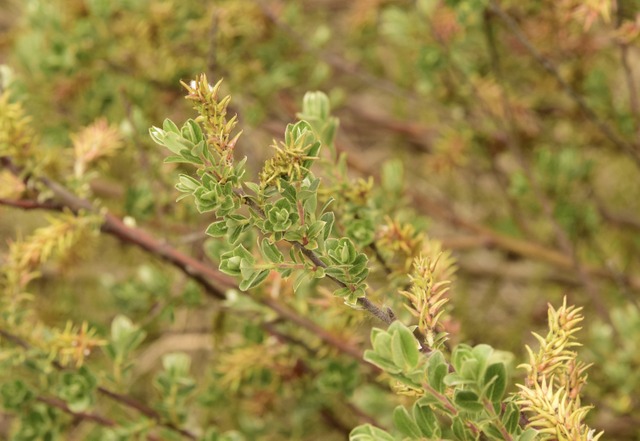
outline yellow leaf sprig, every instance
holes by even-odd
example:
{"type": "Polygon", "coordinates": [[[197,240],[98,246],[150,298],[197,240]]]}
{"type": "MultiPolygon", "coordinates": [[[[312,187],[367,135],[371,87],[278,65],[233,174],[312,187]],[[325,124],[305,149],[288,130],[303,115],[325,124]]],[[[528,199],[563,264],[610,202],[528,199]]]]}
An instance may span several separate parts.
{"type": "Polygon", "coordinates": [[[525,384],[518,384],[519,390],[516,401],[529,415],[528,427],[538,430],[545,440],[596,441],[603,433],[597,434],[583,422],[586,415],[593,406],[581,406],[580,392],[587,379],[586,371],[589,366],[578,360],[575,348],[581,344],[576,341],[575,334],[581,329],[579,325],[584,319],[581,313],[582,308],[567,305],[566,297],[561,307],[556,310],[550,304],[548,310],[548,321],[549,331],[546,337],[533,333],[540,344],[540,349],[535,353],[528,345],[529,362],[521,365],[528,373],[525,384]]]}

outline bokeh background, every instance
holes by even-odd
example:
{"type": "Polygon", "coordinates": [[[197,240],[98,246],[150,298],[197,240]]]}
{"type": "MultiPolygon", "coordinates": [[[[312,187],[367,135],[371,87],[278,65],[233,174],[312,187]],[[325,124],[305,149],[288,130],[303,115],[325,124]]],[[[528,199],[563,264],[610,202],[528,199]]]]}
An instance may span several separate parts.
{"type": "MultiPolygon", "coordinates": [[[[594,403],[590,424],[606,431],[605,439],[640,440],[640,315],[638,308],[640,281],[640,0],[351,0],[278,1],[274,0],[0,0],[0,62],[4,85],[11,79],[12,98],[23,102],[38,138],[37,159],[50,177],[61,177],[72,154],[72,137],[102,118],[116,130],[123,145],[84,190],[111,210],[204,260],[211,246],[202,233],[211,220],[198,215],[188,203],[175,204],[174,172],[162,164],[164,153],[149,139],[148,128],[168,117],[180,122],[194,115],[179,83],[205,71],[212,82],[222,78],[244,132],[239,151],[249,157],[249,169],[255,173],[272,153],[269,145],[294,118],[306,90],[321,90],[328,94],[341,124],[336,146],[347,155],[354,178],[380,180],[383,163],[402,180],[404,201],[416,214],[415,227],[443,244],[457,260],[458,270],[451,294],[450,331],[455,342],[488,343],[523,360],[525,343],[532,343],[531,331],[545,332],[547,303],[561,304],[563,296],[585,309],[582,356],[593,364],[583,402],[594,403]]],[[[44,321],[60,324],[67,320],[107,323],[118,310],[147,325],[149,336],[137,362],[134,378],[149,376],[163,353],[176,349],[192,351],[197,372],[210,369],[208,333],[222,325],[221,307],[204,298],[197,285],[140,252],[103,239],[82,250],[75,260],[46,266],[34,290],[38,295],[35,305],[44,321]]],[[[352,424],[352,419],[327,424],[327,416],[291,413],[287,406],[272,406],[271,389],[250,394],[226,378],[235,395],[222,388],[211,395],[212,403],[224,396],[230,409],[248,414],[245,419],[222,413],[218,422],[265,439],[320,439],[306,432],[312,424],[327,439],[344,439],[339,426],[352,424]],[[283,425],[292,415],[300,420],[283,425]]],[[[44,224],[44,215],[0,206],[0,247],[44,224]]],[[[11,197],[9,176],[0,171],[0,197],[11,197]]],[[[239,349],[223,363],[249,363],[239,349]]],[[[233,348],[235,340],[226,333],[220,344],[233,348]]],[[[301,399],[291,395],[289,406],[301,399]]]]}

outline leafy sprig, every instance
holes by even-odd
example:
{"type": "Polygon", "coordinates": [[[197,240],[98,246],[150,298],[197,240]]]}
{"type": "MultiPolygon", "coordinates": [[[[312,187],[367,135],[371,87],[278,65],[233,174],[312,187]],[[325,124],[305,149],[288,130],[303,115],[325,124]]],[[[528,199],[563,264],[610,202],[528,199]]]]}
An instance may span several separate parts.
{"type": "MultiPolygon", "coordinates": [[[[206,232],[216,237],[226,236],[235,247],[221,255],[220,271],[241,278],[240,289],[245,290],[256,287],[266,279],[270,270],[276,270],[287,278],[298,263],[304,268],[298,276],[300,282],[310,271],[317,278],[327,277],[340,287],[333,293],[352,307],[363,307],[389,324],[392,320],[392,313],[383,310],[366,299],[367,255],[357,251],[352,241],[346,237],[332,237],[334,217],[325,207],[318,212],[317,205],[320,180],[314,177],[310,169],[324,142],[332,144],[337,122],[328,115],[328,100],[323,93],[310,94],[305,99],[305,114],[312,116],[314,126],[303,120],[288,125],[274,157],[268,161],[260,174],[260,184],[243,180],[245,158],[236,163],[232,153],[239,135],[230,138],[236,119],[225,119],[230,97],[219,98],[220,82],[213,86],[208,85],[206,76],[202,75],[190,85],[183,84],[189,92],[187,99],[193,100],[200,115],[196,120],[189,120],[180,128],[170,120],[165,121],[162,129],[154,126],[149,132],[155,142],[168,148],[174,155],[168,157],[165,162],[187,162],[197,167],[196,176],[182,175],[176,189],[193,197],[200,212],[213,211],[221,220],[211,224],[206,232]],[[256,258],[246,244],[238,244],[242,234],[251,227],[256,227],[272,246],[284,240],[293,246],[288,266],[276,255],[277,265],[264,267],[256,258]],[[239,211],[243,204],[249,208],[248,213],[239,211]],[[208,136],[204,137],[199,122],[203,125],[208,136]],[[323,132],[320,137],[316,130],[323,132]]],[[[263,253],[268,260],[274,248],[265,245],[263,253]]]]}

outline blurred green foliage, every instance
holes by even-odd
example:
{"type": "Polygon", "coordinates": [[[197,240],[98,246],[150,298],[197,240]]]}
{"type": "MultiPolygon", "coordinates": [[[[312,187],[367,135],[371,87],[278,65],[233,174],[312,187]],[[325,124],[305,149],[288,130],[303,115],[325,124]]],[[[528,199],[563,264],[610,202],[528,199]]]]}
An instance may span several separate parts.
{"type": "MultiPolygon", "coordinates": [[[[610,439],[631,440],[639,437],[638,308],[640,257],[640,190],[639,34],[640,1],[386,0],[318,1],[226,0],[211,2],[164,0],[0,0],[0,154],[28,170],[18,178],[5,167],[0,170],[0,199],[47,201],[53,194],[41,184],[24,185],[25,174],[45,175],[200,260],[225,263],[226,273],[241,273],[242,252],[256,244],[239,220],[226,220],[219,235],[237,229],[239,249],[203,235],[208,225],[221,219],[199,212],[216,205],[234,209],[232,200],[200,200],[200,205],[177,203],[174,185],[189,168],[163,165],[165,155],[147,135],[148,127],[195,117],[178,84],[204,72],[234,97],[229,117],[236,112],[244,133],[236,149],[248,156],[247,173],[256,176],[267,158],[282,172],[269,144],[302,109],[298,103],[307,90],[324,90],[341,120],[334,151],[322,151],[336,162],[316,173],[331,187],[318,195],[320,206],[331,199],[335,219],[326,218],[345,239],[328,244],[333,263],[350,264],[367,258],[378,271],[369,278],[375,297],[410,322],[402,297],[383,287],[405,288],[409,266],[420,249],[438,246],[435,237],[456,257],[458,268],[445,325],[453,343],[490,344],[524,359],[530,331],[543,329],[547,302],[558,303],[564,294],[585,309],[584,354],[593,365],[583,401],[596,404],[588,422],[610,439]],[[73,176],[82,133],[91,126],[100,137],[103,116],[122,142],[81,177],[73,176]],[[389,263],[388,271],[379,267],[380,256],[389,263]]],[[[65,329],[67,320],[84,323],[109,342],[88,359],[98,378],[85,369],[58,372],[49,362],[59,355],[37,347],[25,353],[3,335],[0,369],[3,414],[0,436],[9,439],[140,439],[153,432],[162,439],[180,439],[173,429],[157,425],[151,414],[114,410],[95,393],[96,384],[104,384],[148,404],[170,425],[209,428],[196,439],[342,439],[356,425],[371,422],[387,428],[431,420],[420,407],[394,394],[367,368],[322,343],[320,338],[282,320],[256,299],[231,293],[224,302],[207,299],[194,281],[149,256],[108,239],[85,234],[73,249],[44,264],[28,289],[33,297],[21,331],[65,329]],[[121,425],[116,428],[80,423],[59,408],[34,398],[54,392],[74,411],[106,412],[121,425]],[[291,345],[280,333],[304,342],[291,345]]],[[[310,317],[339,339],[365,350],[372,322],[336,302],[317,279],[266,280],[269,289],[297,314],[310,317]]],[[[21,241],[43,225],[42,211],[27,212],[0,204],[0,242],[21,241]]],[[[270,207],[266,221],[281,235],[296,221],[297,208],[282,199],[270,207]]],[[[317,132],[332,140],[337,126],[302,115],[317,132]]],[[[357,439],[387,439],[374,426],[360,426],[357,439]]],[[[267,273],[257,272],[249,286],[265,281],[267,273]]],[[[260,251],[278,260],[273,248],[260,251]]]]}

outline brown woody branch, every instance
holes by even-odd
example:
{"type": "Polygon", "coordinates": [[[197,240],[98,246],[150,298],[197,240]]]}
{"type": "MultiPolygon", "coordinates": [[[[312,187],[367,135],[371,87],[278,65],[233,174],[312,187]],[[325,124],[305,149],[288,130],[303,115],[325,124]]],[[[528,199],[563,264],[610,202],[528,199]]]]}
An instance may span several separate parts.
{"type": "Polygon", "coordinates": [[[497,16],[511,33],[539,65],[554,78],[561,88],[578,106],[584,114],[600,131],[609,140],[618,148],[622,151],[626,152],[635,162],[640,168],[640,150],[635,146],[627,142],[619,136],[611,126],[597,115],[595,111],[589,106],[583,97],[574,90],[571,86],[560,74],[558,68],[535,47],[521,29],[516,21],[505,11],[500,6],[495,0],[490,0],[489,5],[489,10],[497,16]]]}
{"type": "Polygon", "coordinates": [[[72,411],[64,401],[55,397],[39,396],[34,399],[51,407],[57,408],[69,414],[78,419],[94,422],[102,426],[109,427],[116,427],[117,423],[112,420],[95,413],[85,412],[80,412],[72,411]]]}
{"type": "MultiPolygon", "coordinates": [[[[163,422],[161,415],[151,408],[129,396],[115,392],[105,387],[97,387],[98,392],[114,401],[132,409],[155,421],[158,425],[173,431],[189,439],[196,440],[197,436],[188,430],[182,429],[170,423],[163,422]]],[[[116,422],[107,418],[94,413],[75,412],[68,408],[67,404],[63,401],[57,398],[40,396],[36,399],[46,404],[60,409],[78,418],[94,422],[107,427],[114,427],[118,425],[116,422]]],[[[0,328],[0,336],[14,344],[26,350],[30,349],[31,345],[23,339],[5,330],[0,328]]],[[[54,360],[51,364],[57,369],[61,370],[65,368],[54,360]]],[[[153,436],[149,436],[148,439],[153,440],[159,440],[153,436]]]]}
{"type": "Polygon", "coordinates": [[[0,205],[8,206],[10,207],[19,208],[23,210],[30,210],[43,209],[53,211],[63,211],[64,206],[59,204],[48,202],[40,202],[28,199],[14,199],[0,198],[0,205]]]}
{"type": "MultiPolygon", "coordinates": [[[[465,239],[466,247],[476,247],[495,248],[527,258],[547,263],[555,267],[559,270],[574,270],[573,259],[561,251],[530,241],[506,235],[481,224],[472,221],[459,214],[450,204],[440,198],[428,196],[417,186],[409,193],[414,205],[417,209],[433,218],[445,222],[454,227],[470,232],[474,235],[465,239]]],[[[585,264],[584,268],[587,273],[595,277],[615,282],[622,281],[624,285],[636,291],[640,291],[640,277],[629,275],[614,276],[609,269],[603,268],[598,266],[585,264]]],[[[356,159],[353,154],[346,157],[349,168],[365,175],[380,179],[379,172],[366,167],[356,159]]]]}
{"type": "MultiPolygon", "coordinates": [[[[533,172],[529,161],[523,151],[519,137],[515,117],[506,88],[500,87],[501,102],[507,122],[507,143],[512,153],[520,165],[531,187],[533,194],[549,223],[553,228],[558,246],[564,253],[571,258],[573,268],[578,275],[585,289],[595,306],[596,311],[604,321],[610,323],[611,319],[607,308],[600,296],[591,276],[585,269],[578,256],[576,248],[565,231],[554,216],[554,202],[549,200],[533,172]]],[[[489,51],[496,77],[504,84],[506,80],[501,67],[498,51],[495,45],[495,40],[492,36],[492,25],[491,14],[485,14],[485,21],[489,51]]]]}
{"type": "MultiPolygon", "coordinates": [[[[384,310],[379,307],[365,297],[357,299],[357,304],[371,314],[385,323],[390,324],[395,320],[395,316],[390,309],[384,310]]],[[[317,267],[327,269],[327,264],[325,264],[315,252],[307,248],[300,242],[286,240],[296,248],[310,261],[317,267]]],[[[264,218],[266,213],[249,197],[241,189],[236,189],[235,194],[239,197],[260,216],[264,218]]],[[[347,288],[346,284],[335,277],[327,274],[326,277],[342,288],[347,288]]]]}
{"type": "MultiPolygon", "coordinates": [[[[233,280],[214,269],[174,248],[169,244],[157,239],[142,229],[127,226],[117,217],[107,212],[102,212],[104,221],[101,227],[102,231],[117,238],[125,243],[134,245],[170,263],[202,286],[207,294],[218,299],[226,299],[225,290],[237,287],[233,280]]],[[[311,332],[325,343],[363,363],[362,353],[359,349],[340,339],[312,321],[299,315],[295,311],[273,299],[265,297],[254,299],[273,310],[281,317],[311,332]]],[[[81,211],[98,212],[88,200],[77,197],[63,186],[48,178],[37,178],[42,183],[49,188],[65,207],[76,213],[81,211]]],[[[0,158],[0,163],[18,176],[21,171],[7,158],[0,158]]]]}

